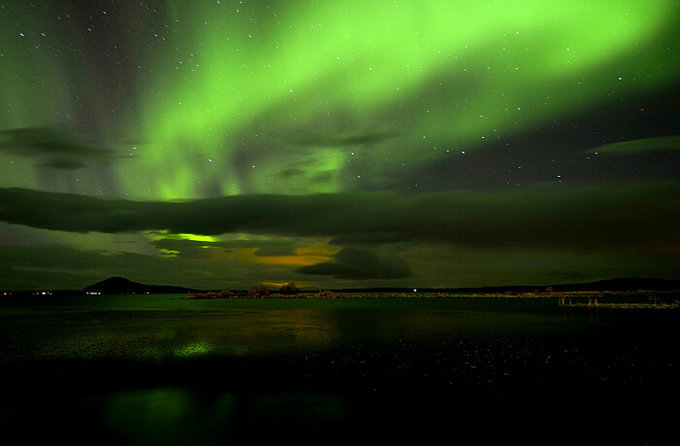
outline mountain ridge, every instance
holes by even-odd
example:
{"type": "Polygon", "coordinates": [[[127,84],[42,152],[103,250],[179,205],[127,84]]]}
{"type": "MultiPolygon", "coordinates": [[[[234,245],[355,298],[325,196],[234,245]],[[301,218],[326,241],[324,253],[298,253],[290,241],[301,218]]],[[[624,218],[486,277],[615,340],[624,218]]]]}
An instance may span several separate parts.
{"type": "Polygon", "coordinates": [[[116,294],[132,294],[183,293],[193,290],[184,287],[161,285],[148,285],[132,281],[123,277],[114,276],[83,288],[83,291],[87,293],[116,294]]]}
{"type": "MultiPolygon", "coordinates": [[[[649,290],[663,290],[680,289],[680,280],[669,279],[639,278],[623,278],[607,279],[584,283],[574,283],[547,285],[520,285],[476,287],[441,288],[372,287],[366,288],[336,289],[332,291],[345,292],[378,292],[382,291],[393,292],[495,292],[545,291],[549,289],[556,292],[561,291],[626,291],[649,290]]],[[[125,278],[116,276],[109,278],[83,288],[83,292],[93,292],[106,294],[183,293],[199,290],[184,287],[161,285],[148,285],[131,281],[125,278]]]]}

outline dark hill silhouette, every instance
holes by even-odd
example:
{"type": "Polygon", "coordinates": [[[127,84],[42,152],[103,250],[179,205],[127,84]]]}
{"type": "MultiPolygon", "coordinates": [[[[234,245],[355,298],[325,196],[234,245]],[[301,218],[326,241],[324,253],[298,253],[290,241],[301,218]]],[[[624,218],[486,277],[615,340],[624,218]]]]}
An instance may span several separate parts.
{"type": "Polygon", "coordinates": [[[131,281],[122,277],[112,277],[83,288],[84,292],[98,292],[104,294],[138,294],[179,293],[185,293],[192,290],[186,288],[173,286],[153,285],[147,285],[131,281]]]}
{"type": "MultiPolygon", "coordinates": [[[[680,289],[680,280],[655,279],[651,278],[618,278],[585,283],[561,284],[552,285],[553,291],[626,291],[649,290],[669,290],[680,289]]],[[[104,294],[142,294],[149,293],[158,294],[183,293],[195,291],[200,291],[187,288],[174,286],[150,285],[134,282],[122,277],[112,277],[83,288],[84,292],[98,292],[104,294]]],[[[527,286],[509,286],[466,288],[454,288],[440,289],[418,288],[418,292],[497,292],[546,291],[546,286],[531,285],[527,286]]],[[[339,289],[333,291],[342,292],[396,292],[413,293],[413,288],[357,288],[355,289],[339,289]]]]}

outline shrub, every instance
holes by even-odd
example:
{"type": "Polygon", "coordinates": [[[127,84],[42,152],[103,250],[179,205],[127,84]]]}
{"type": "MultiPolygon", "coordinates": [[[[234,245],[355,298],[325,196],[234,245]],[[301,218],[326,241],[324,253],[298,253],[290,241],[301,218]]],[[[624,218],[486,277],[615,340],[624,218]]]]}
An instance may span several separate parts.
{"type": "Polygon", "coordinates": [[[333,298],[336,296],[330,291],[324,290],[320,290],[316,295],[317,298],[333,298]]]}
{"type": "Polygon", "coordinates": [[[229,290],[223,290],[217,293],[217,298],[229,298],[234,296],[233,292],[229,290]]]}
{"type": "Polygon", "coordinates": [[[186,299],[214,299],[218,297],[217,293],[213,292],[199,293],[195,292],[193,293],[188,294],[183,298],[186,299]]]}
{"type": "Polygon", "coordinates": [[[265,297],[269,295],[269,291],[268,287],[262,284],[259,284],[254,287],[250,288],[248,292],[248,297],[265,297]]]}
{"type": "Polygon", "coordinates": [[[282,285],[280,289],[280,294],[285,295],[296,295],[300,292],[299,291],[298,287],[292,282],[287,282],[282,285]]]}

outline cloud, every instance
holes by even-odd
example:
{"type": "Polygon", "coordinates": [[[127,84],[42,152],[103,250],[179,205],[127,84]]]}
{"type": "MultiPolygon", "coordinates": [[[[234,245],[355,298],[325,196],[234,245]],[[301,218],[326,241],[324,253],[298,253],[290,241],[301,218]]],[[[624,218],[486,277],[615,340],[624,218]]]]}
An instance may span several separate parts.
{"type": "Polygon", "coordinates": [[[275,249],[277,248],[288,251],[294,249],[294,244],[290,240],[265,238],[257,239],[215,240],[217,241],[210,241],[187,238],[179,238],[174,234],[164,233],[162,237],[152,241],[149,243],[159,248],[174,249],[180,250],[191,248],[201,248],[205,247],[227,249],[225,250],[244,248],[275,249]]]}
{"type": "Polygon", "coordinates": [[[52,127],[28,127],[0,131],[0,151],[7,151],[24,157],[40,159],[39,165],[62,170],[73,170],[82,168],[87,166],[86,161],[98,160],[99,161],[108,160],[118,157],[115,151],[100,142],[69,129],[52,127]]]}
{"type": "Polygon", "coordinates": [[[213,259],[220,254],[234,250],[253,249],[255,256],[294,256],[296,247],[294,243],[288,240],[259,239],[247,240],[209,241],[173,238],[171,233],[168,236],[148,242],[153,246],[162,252],[169,253],[173,256],[200,259],[213,259]]]}
{"type": "Polygon", "coordinates": [[[61,158],[57,158],[48,160],[39,166],[49,167],[60,170],[75,170],[83,168],[88,166],[88,164],[82,161],[73,160],[69,159],[61,158]]]}
{"type": "Polygon", "coordinates": [[[330,275],[337,279],[391,279],[407,277],[410,273],[408,265],[399,259],[392,257],[379,256],[369,251],[353,248],[345,248],[335,255],[334,261],[321,263],[302,267],[297,269],[297,271],[305,274],[320,275],[330,275]]]}
{"type": "Polygon", "coordinates": [[[635,184],[575,186],[557,185],[537,185],[491,192],[467,191],[406,196],[390,193],[344,193],[301,196],[273,195],[243,195],[179,202],[147,202],[105,199],[79,195],[45,192],[14,188],[0,189],[0,221],[62,231],[115,233],[154,230],[209,235],[236,233],[284,236],[328,237],[340,244],[378,244],[399,241],[421,241],[444,242],[468,246],[544,247],[576,250],[611,249],[678,245],[677,227],[680,223],[680,198],[678,181],[635,184]]]}
{"type": "Polygon", "coordinates": [[[610,144],[590,149],[585,153],[593,153],[613,155],[626,155],[659,151],[677,151],[680,147],[680,136],[673,136],[639,139],[610,144]]]}
{"type": "Polygon", "coordinates": [[[295,245],[291,243],[286,245],[275,245],[263,246],[258,249],[253,255],[260,256],[291,256],[295,255],[295,245]]]}
{"type": "Polygon", "coordinates": [[[374,144],[382,142],[394,136],[394,133],[386,132],[369,132],[357,134],[343,135],[335,135],[326,133],[320,134],[314,134],[310,132],[303,135],[292,137],[292,141],[301,145],[322,146],[329,146],[333,147],[363,145],[374,144]]]}
{"type": "Polygon", "coordinates": [[[61,245],[23,247],[0,246],[0,283],[3,289],[28,289],[32,288],[53,289],[81,289],[85,286],[112,276],[121,276],[137,282],[183,286],[201,289],[219,289],[248,287],[265,280],[281,281],[286,280],[295,280],[301,283],[302,275],[292,275],[290,268],[278,265],[254,264],[227,257],[220,257],[207,259],[189,255],[173,257],[167,256],[79,249],[61,245]]]}

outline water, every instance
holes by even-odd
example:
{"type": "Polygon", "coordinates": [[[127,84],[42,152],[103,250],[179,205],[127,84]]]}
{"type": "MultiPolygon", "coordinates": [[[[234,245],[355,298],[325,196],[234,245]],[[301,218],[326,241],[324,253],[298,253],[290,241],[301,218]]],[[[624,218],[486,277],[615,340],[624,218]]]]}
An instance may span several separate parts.
{"type": "MultiPolygon", "coordinates": [[[[0,361],[6,376],[0,389],[4,397],[0,410],[3,428],[11,430],[21,426],[27,438],[47,432],[54,437],[89,439],[116,444],[220,444],[229,440],[308,435],[327,437],[371,433],[383,441],[389,431],[396,438],[441,430],[455,421],[459,439],[495,434],[482,426],[489,420],[510,431],[523,422],[517,414],[516,402],[531,401],[536,405],[521,412],[539,423],[532,436],[516,431],[525,443],[557,428],[555,414],[577,411],[587,427],[588,414],[606,422],[627,421],[633,430],[616,439],[645,441],[656,438],[664,414],[652,408],[677,397],[679,355],[673,345],[679,331],[676,312],[574,311],[558,307],[556,300],[471,298],[421,299],[259,299],[184,300],[177,295],[72,296],[6,300],[0,303],[0,361]],[[49,429],[32,430],[35,419],[49,429]],[[484,422],[473,413],[485,412],[484,422]]],[[[582,430],[570,427],[574,435],[582,430]]]]}
{"type": "Polygon", "coordinates": [[[76,296],[33,298],[28,305],[15,302],[0,307],[0,318],[4,319],[0,333],[6,342],[0,348],[0,352],[5,359],[77,358],[119,357],[132,358],[194,357],[206,355],[235,356],[311,351],[344,348],[356,343],[387,343],[405,339],[425,339],[446,336],[466,336],[476,334],[567,331],[604,323],[590,314],[560,312],[553,299],[513,300],[487,299],[353,299],[331,300],[309,299],[246,299],[186,300],[177,295],[76,296]]]}

